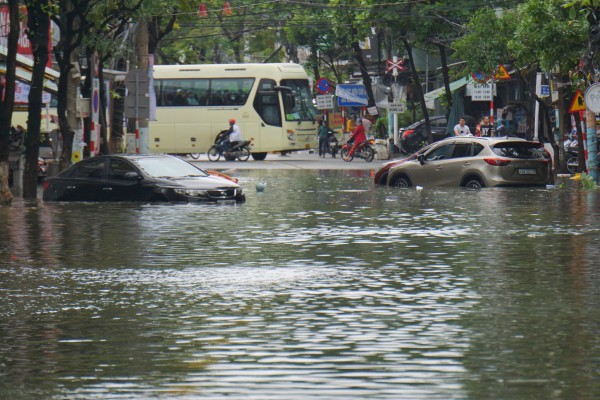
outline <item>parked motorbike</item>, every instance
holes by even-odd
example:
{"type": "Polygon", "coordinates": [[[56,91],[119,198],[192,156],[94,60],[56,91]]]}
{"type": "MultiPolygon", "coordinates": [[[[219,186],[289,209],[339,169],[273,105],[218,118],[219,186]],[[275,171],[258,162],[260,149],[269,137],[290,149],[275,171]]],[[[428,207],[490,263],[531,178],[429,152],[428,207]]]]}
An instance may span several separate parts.
{"type": "Polygon", "coordinates": [[[250,141],[246,140],[240,141],[233,146],[230,142],[226,151],[225,149],[225,145],[227,137],[227,130],[223,130],[216,137],[214,145],[209,148],[207,153],[209,161],[218,161],[222,155],[227,161],[234,161],[236,158],[240,161],[247,161],[250,156],[250,141]]]}
{"type": "Polygon", "coordinates": [[[328,140],[329,144],[327,150],[327,152],[331,154],[332,158],[336,158],[336,154],[338,153],[338,149],[339,145],[338,140],[335,136],[334,132],[330,129],[328,140]]]}
{"type": "Polygon", "coordinates": [[[349,156],[349,152],[353,145],[353,141],[348,141],[342,148],[340,153],[343,160],[347,162],[351,162],[355,157],[363,159],[368,162],[372,162],[375,156],[375,152],[372,146],[374,142],[372,139],[364,142],[359,145],[352,156],[349,156]]]}

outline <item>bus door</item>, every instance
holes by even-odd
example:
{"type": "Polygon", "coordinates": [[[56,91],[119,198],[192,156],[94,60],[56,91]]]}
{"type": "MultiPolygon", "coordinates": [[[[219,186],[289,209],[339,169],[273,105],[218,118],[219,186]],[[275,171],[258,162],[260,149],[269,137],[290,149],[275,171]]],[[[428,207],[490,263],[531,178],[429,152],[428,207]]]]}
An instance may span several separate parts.
{"type": "Polygon", "coordinates": [[[284,143],[288,143],[282,128],[282,123],[281,108],[279,98],[279,93],[275,90],[276,82],[271,79],[261,79],[255,100],[253,106],[260,117],[259,136],[258,140],[255,140],[255,147],[261,151],[281,150],[285,149],[284,143]]]}

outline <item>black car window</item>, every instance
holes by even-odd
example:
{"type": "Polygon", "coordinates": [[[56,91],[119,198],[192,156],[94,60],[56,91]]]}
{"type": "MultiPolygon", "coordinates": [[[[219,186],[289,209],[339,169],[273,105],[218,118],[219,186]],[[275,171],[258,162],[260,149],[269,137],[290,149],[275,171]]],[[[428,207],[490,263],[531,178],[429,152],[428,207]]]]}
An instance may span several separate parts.
{"type": "Polygon", "coordinates": [[[440,160],[447,159],[449,158],[451,153],[450,154],[451,148],[454,146],[451,144],[447,144],[436,148],[426,155],[425,158],[426,161],[435,161],[440,160]]]}
{"type": "Polygon", "coordinates": [[[542,158],[539,151],[536,150],[538,146],[533,146],[529,143],[500,143],[493,147],[493,152],[498,155],[504,157],[514,158],[521,159],[537,159],[542,158]]]}
{"type": "Polygon", "coordinates": [[[431,122],[432,127],[441,128],[445,128],[447,125],[446,119],[444,118],[440,118],[432,121],[431,122]]]}
{"type": "Polygon", "coordinates": [[[109,165],[109,169],[108,178],[116,180],[124,180],[124,175],[128,172],[137,172],[135,168],[128,162],[124,160],[116,159],[112,159],[109,165]]]}
{"type": "Polygon", "coordinates": [[[102,179],[104,176],[105,159],[94,159],[82,163],[76,166],[73,171],[70,175],[71,178],[83,178],[102,179]]]}
{"type": "Polygon", "coordinates": [[[469,143],[456,143],[454,147],[452,158],[459,158],[471,156],[471,144],[469,143]]]}

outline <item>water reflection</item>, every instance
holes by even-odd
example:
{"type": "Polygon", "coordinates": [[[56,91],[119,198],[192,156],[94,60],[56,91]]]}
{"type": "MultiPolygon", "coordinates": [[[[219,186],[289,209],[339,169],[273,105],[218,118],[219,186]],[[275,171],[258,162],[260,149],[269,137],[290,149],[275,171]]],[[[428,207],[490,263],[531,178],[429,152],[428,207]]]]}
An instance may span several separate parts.
{"type": "Polygon", "coordinates": [[[0,211],[0,321],[0,398],[240,398],[271,399],[356,398],[398,399],[499,398],[599,398],[598,365],[600,355],[598,312],[598,198],[569,184],[563,189],[422,190],[396,190],[372,187],[370,172],[326,171],[239,171],[238,176],[249,197],[244,205],[64,204],[20,203],[0,211]],[[253,191],[257,182],[267,182],[265,192],[253,191]]]}

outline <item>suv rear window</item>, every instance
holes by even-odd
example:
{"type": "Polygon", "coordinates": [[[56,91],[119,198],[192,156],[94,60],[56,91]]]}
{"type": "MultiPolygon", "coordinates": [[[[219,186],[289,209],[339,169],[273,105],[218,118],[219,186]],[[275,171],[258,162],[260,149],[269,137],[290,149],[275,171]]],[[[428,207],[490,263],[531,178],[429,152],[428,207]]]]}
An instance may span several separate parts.
{"type": "Polygon", "coordinates": [[[535,143],[527,142],[508,142],[497,144],[492,148],[493,152],[499,156],[512,158],[523,159],[536,159],[543,158],[539,150],[539,144],[535,143]]]}

